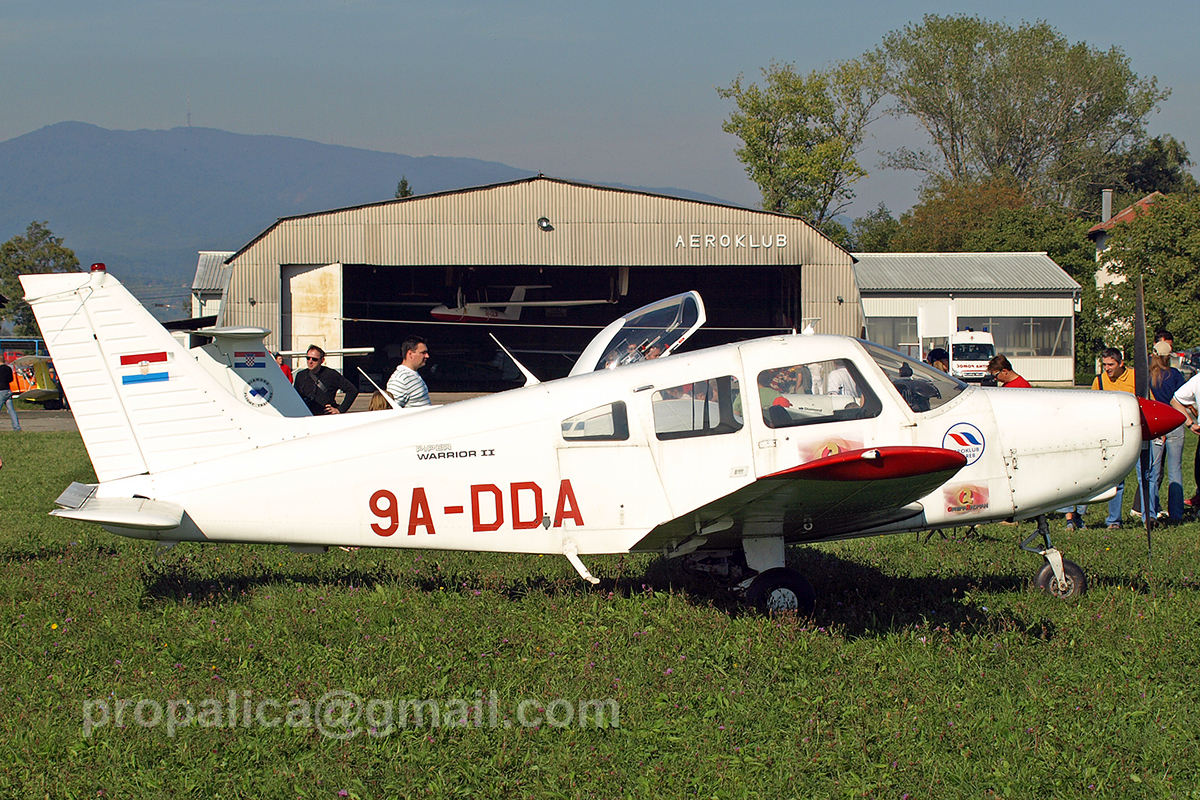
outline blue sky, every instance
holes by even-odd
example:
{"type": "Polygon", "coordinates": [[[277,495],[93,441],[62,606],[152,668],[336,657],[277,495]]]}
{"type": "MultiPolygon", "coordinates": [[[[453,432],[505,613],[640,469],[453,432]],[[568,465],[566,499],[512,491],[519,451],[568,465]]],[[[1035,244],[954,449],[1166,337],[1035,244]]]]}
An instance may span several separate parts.
{"type": "MultiPolygon", "coordinates": [[[[759,194],[734,156],[737,140],[720,130],[733,105],[715,93],[741,73],[754,81],[771,61],[794,63],[801,72],[857,56],[878,44],[884,35],[927,13],[978,15],[1015,24],[1044,18],[1071,41],[1123,49],[1138,75],[1154,76],[1174,93],[1150,121],[1150,131],[1179,137],[1200,161],[1200,94],[1195,75],[1200,42],[1200,15],[1183,2],[933,3],[913,7],[880,0],[848,0],[838,3],[768,2],[536,2],[504,3],[451,0],[427,4],[357,0],[163,2],[159,0],[5,0],[0,6],[1,141],[62,121],[77,120],[113,129],[165,129],[186,124],[190,104],[192,124],[242,133],[283,135],[409,155],[461,156],[493,160],[563,178],[696,190],[740,204],[756,204],[759,194]]],[[[861,158],[872,174],[856,185],[858,198],[848,213],[860,217],[882,200],[896,213],[913,204],[918,176],[875,168],[879,150],[922,145],[921,135],[899,120],[878,122],[861,158]]]]}

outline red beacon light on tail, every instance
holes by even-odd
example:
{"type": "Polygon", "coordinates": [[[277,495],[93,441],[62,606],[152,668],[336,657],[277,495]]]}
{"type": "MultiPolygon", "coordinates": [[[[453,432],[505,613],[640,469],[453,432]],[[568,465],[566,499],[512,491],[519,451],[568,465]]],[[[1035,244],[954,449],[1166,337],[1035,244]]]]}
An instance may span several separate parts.
{"type": "Polygon", "coordinates": [[[92,264],[90,268],[90,272],[106,272],[106,267],[105,263],[98,262],[92,264]]]}

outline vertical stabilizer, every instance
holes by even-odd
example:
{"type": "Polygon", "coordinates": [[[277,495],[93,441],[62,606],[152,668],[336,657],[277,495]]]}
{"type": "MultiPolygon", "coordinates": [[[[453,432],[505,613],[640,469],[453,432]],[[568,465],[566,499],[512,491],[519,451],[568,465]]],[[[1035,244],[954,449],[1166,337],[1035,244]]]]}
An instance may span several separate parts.
{"type": "Polygon", "coordinates": [[[513,290],[509,303],[514,305],[504,305],[502,312],[502,318],[508,321],[518,321],[521,315],[522,306],[526,293],[526,286],[516,286],[513,290]]]}
{"type": "Polygon", "coordinates": [[[93,272],[20,276],[27,300],[39,324],[99,480],[103,481],[168,469],[250,449],[252,431],[271,421],[235,400],[227,387],[222,387],[138,302],[102,265],[94,265],[93,272]]]}

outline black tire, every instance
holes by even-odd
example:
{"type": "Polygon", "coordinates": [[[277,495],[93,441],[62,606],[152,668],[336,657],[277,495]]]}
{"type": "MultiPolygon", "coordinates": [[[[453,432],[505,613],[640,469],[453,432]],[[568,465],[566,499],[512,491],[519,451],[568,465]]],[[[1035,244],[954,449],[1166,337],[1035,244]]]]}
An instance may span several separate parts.
{"type": "Polygon", "coordinates": [[[756,576],[747,591],[746,595],[747,603],[762,613],[780,613],[793,612],[803,616],[810,616],[815,609],[815,591],[810,583],[804,576],[793,570],[783,567],[768,570],[756,576]]]}
{"type": "Polygon", "coordinates": [[[1074,599],[1086,593],[1087,587],[1087,582],[1085,574],[1079,566],[1073,562],[1064,559],[1063,568],[1066,586],[1060,586],[1054,575],[1051,565],[1047,562],[1039,572],[1036,578],[1036,584],[1038,588],[1060,599],[1074,599]]]}

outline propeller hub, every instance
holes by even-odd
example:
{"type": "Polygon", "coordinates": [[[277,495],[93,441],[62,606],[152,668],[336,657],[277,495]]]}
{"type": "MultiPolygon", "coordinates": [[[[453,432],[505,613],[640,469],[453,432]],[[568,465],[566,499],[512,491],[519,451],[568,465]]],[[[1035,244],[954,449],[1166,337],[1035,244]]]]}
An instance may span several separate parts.
{"type": "Polygon", "coordinates": [[[1185,416],[1176,409],[1164,403],[1139,397],[1138,399],[1141,415],[1142,438],[1147,441],[1163,436],[1186,422],[1185,416]]]}

